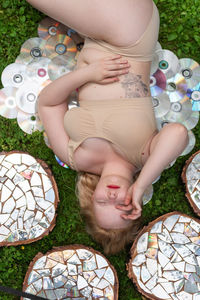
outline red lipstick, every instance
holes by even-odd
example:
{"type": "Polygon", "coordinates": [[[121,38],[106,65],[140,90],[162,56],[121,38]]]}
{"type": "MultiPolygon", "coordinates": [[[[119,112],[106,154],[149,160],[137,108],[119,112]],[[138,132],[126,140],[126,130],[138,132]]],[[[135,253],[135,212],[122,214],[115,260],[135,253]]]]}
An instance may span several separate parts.
{"type": "Polygon", "coordinates": [[[106,187],[114,189],[119,189],[120,187],[121,186],[113,185],[109,185],[106,187]]]}

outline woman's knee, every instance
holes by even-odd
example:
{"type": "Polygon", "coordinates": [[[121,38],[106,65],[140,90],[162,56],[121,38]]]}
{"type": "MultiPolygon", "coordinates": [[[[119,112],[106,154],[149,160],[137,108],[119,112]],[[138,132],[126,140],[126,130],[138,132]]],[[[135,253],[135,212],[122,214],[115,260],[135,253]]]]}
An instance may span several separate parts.
{"type": "Polygon", "coordinates": [[[186,141],[184,142],[188,142],[189,138],[188,135],[188,131],[187,129],[183,124],[179,123],[171,123],[165,126],[171,129],[170,130],[174,133],[172,134],[174,134],[178,137],[176,138],[180,138],[182,139],[186,141]]]}

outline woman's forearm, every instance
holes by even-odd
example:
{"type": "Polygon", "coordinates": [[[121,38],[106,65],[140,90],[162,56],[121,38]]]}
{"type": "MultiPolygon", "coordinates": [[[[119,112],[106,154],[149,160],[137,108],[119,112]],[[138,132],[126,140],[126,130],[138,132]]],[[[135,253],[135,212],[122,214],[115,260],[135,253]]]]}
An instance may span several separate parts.
{"type": "Polygon", "coordinates": [[[40,92],[38,104],[41,106],[52,106],[59,105],[66,101],[71,92],[90,81],[91,79],[91,75],[88,66],[81,68],[66,74],[61,77],[57,79],[51,83],[40,92]]]}

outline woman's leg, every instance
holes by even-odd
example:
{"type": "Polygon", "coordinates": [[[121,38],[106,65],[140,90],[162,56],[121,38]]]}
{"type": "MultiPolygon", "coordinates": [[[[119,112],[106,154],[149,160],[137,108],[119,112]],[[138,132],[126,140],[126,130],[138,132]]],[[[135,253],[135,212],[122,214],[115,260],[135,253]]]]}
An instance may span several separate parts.
{"type": "Polygon", "coordinates": [[[137,40],[145,30],[151,18],[153,6],[152,0],[140,1],[142,0],[65,0],[26,0],[33,6],[47,15],[75,30],[87,36],[98,39],[104,40],[116,46],[125,45],[133,42],[137,40]]]}
{"type": "Polygon", "coordinates": [[[145,190],[161,173],[165,168],[181,154],[184,150],[188,143],[188,132],[186,128],[182,124],[176,123],[170,123],[172,124],[165,125],[162,129],[152,140],[150,147],[150,155],[141,171],[139,176],[136,181],[136,190],[138,186],[138,190],[145,191],[145,190]]]}

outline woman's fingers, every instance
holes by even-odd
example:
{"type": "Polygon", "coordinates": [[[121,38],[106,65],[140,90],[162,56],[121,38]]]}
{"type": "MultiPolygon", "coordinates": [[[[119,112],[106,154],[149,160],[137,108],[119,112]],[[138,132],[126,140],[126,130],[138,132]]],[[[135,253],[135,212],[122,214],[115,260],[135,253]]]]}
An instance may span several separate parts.
{"type": "Polygon", "coordinates": [[[116,208],[122,211],[131,211],[133,208],[132,204],[127,205],[126,206],[124,205],[116,205],[116,208]]]}

